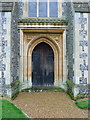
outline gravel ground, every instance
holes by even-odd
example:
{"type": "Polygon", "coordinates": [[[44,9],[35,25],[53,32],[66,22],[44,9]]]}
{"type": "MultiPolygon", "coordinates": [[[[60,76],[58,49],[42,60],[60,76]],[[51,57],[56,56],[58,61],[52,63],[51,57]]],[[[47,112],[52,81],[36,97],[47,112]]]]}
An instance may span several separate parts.
{"type": "Polygon", "coordinates": [[[70,98],[66,93],[62,92],[34,92],[30,93],[26,92],[21,92],[15,100],[11,100],[7,99],[12,102],[18,107],[31,118],[88,118],[88,110],[84,110],[77,108],[75,104],[74,105],[74,101],[70,99],[70,98]]]}

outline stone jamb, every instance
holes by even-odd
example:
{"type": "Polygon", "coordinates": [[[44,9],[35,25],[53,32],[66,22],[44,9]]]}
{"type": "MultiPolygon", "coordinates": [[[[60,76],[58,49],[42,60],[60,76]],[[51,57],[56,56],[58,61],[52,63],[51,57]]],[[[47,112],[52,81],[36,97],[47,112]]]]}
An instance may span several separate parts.
{"type": "Polygon", "coordinates": [[[23,83],[24,82],[23,79],[23,44],[24,46],[23,42],[23,38],[24,40],[23,36],[23,32],[24,31],[20,30],[20,82],[23,83]]]}
{"type": "Polygon", "coordinates": [[[63,41],[63,82],[66,82],[67,78],[67,71],[68,73],[67,69],[67,65],[66,60],[67,60],[66,56],[67,58],[66,53],[66,29],[63,33],[62,39],[63,39],[62,43],[63,41]]]}

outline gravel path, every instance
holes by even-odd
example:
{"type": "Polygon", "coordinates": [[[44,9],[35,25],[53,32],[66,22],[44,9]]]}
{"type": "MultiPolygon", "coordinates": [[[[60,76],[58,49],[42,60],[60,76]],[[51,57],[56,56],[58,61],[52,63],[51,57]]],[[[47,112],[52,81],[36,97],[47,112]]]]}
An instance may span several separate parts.
{"type": "Polygon", "coordinates": [[[35,93],[21,92],[16,99],[12,101],[10,100],[12,102],[17,106],[25,113],[31,118],[88,118],[88,110],[82,110],[76,107],[73,100],[71,100],[67,94],[63,92],[41,92],[43,93],[37,92],[35,93]]]}

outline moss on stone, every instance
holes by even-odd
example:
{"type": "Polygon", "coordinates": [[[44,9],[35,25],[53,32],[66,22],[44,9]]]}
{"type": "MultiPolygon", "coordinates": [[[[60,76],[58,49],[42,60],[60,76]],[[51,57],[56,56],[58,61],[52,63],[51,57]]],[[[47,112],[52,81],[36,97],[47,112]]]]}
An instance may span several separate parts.
{"type": "Polygon", "coordinates": [[[65,90],[61,88],[55,87],[34,87],[30,88],[22,90],[22,92],[65,92],[65,90]]]}
{"type": "Polygon", "coordinates": [[[11,99],[12,100],[13,100],[18,96],[19,92],[18,92],[12,96],[11,99]]]}
{"type": "Polygon", "coordinates": [[[19,18],[18,23],[58,23],[67,25],[68,24],[68,20],[64,18],[37,18],[39,17],[35,18],[34,17],[32,18],[20,19],[19,18]]]}
{"type": "Polygon", "coordinates": [[[70,97],[70,98],[74,100],[74,96],[73,92],[74,86],[75,85],[71,80],[67,80],[66,82],[67,86],[67,93],[70,97]]]}
{"type": "Polygon", "coordinates": [[[70,80],[67,80],[66,82],[70,87],[74,87],[75,84],[70,80]]]}
{"type": "Polygon", "coordinates": [[[78,94],[75,98],[75,100],[77,100],[85,98],[90,98],[90,94],[78,94]]]}

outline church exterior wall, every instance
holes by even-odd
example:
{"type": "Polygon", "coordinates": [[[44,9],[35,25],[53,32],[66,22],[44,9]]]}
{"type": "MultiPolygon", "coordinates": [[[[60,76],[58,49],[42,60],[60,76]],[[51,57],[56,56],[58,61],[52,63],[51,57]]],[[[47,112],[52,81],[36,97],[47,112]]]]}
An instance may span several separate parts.
{"type": "MultiPolygon", "coordinates": [[[[63,5],[63,16],[65,16],[68,20],[69,21],[68,23],[67,36],[66,34],[67,40],[67,59],[68,75],[68,79],[74,82],[75,84],[74,88],[73,89],[74,96],[76,96],[80,94],[89,94],[90,92],[89,82],[88,75],[88,49],[89,33],[88,29],[89,27],[89,20],[90,8],[88,4],[89,3],[83,2],[84,3],[77,2],[79,3],[64,2],[63,5]],[[83,37],[81,37],[80,31],[84,32],[85,31],[86,31],[85,35],[85,39],[83,39],[83,37]],[[83,52],[79,46],[84,47],[85,51],[83,52]],[[82,42],[86,42],[86,44],[80,45],[80,41],[82,42]],[[85,57],[86,56],[81,57],[83,54],[87,56],[85,57]],[[86,23],[84,19],[86,19],[87,22],[86,23]],[[83,68],[79,67],[82,66],[83,66],[83,68]],[[82,69],[84,70],[81,70],[82,69]]],[[[82,36],[83,36],[84,33],[82,33],[82,36]]]]}
{"type": "Polygon", "coordinates": [[[22,4],[20,3],[10,3],[6,2],[8,3],[2,3],[0,8],[0,15],[3,14],[3,16],[1,16],[1,20],[0,22],[3,28],[2,27],[0,38],[1,36],[1,40],[3,39],[3,41],[1,41],[1,45],[3,42],[4,44],[0,47],[2,47],[0,48],[5,50],[1,51],[1,52],[0,56],[3,56],[2,57],[2,60],[1,57],[0,58],[1,59],[0,63],[1,69],[0,83],[2,81],[4,84],[1,83],[1,87],[0,87],[1,89],[0,94],[4,94],[10,96],[10,97],[17,93],[19,90],[19,65],[20,51],[19,53],[20,49],[20,43],[19,38],[20,40],[20,34],[18,28],[18,20],[22,15],[22,7],[21,9],[22,4]],[[3,37],[4,32],[3,29],[6,30],[7,34],[6,32],[5,35],[4,40],[3,37]],[[6,64],[1,64],[4,63],[6,64]],[[6,44],[7,42],[7,46],[6,44]],[[5,67],[6,65],[6,69],[5,67]],[[1,66],[2,65],[4,66],[1,66]]]}
{"type": "Polygon", "coordinates": [[[75,24],[75,45],[74,50],[75,48],[74,57],[74,73],[75,85],[76,83],[75,88],[76,92],[73,93],[76,94],[89,94],[90,92],[90,88],[89,84],[90,84],[88,76],[89,75],[88,72],[89,69],[88,62],[89,64],[88,59],[89,56],[88,52],[89,46],[88,48],[89,44],[89,32],[90,32],[88,28],[89,28],[89,26],[90,22],[89,24],[90,19],[89,21],[90,8],[88,4],[86,3],[82,3],[84,4],[80,3],[78,4],[74,3],[74,7],[75,15],[74,14],[75,18],[74,16],[75,24]]]}
{"type": "Polygon", "coordinates": [[[0,22],[0,30],[1,28],[0,33],[0,52],[1,50],[0,59],[0,94],[4,93],[2,94],[7,94],[7,93],[6,86],[7,88],[6,84],[10,84],[11,77],[10,74],[10,55],[11,57],[10,52],[11,45],[10,47],[11,39],[10,37],[11,33],[11,28],[10,30],[11,24],[11,13],[9,12],[7,13],[3,12],[5,13],[0,13],[0,17],[2,17],[2,22],[0,22]]]}
{"type": "MultiPolygon", "coordinates": [[[[77,3],[79,4],[68,2],[63,2],[62,5],[62,15],[60,12],[60,16],[62,19],[62,17],[68,20],[68,24],[66,32],[64,36],[66,41],[66,43],[64,47],[66,47],[66,51],[62,51],[65,53],[66,57],[65,62],[63,58],[63,64],[64,62],[68,65],[63,68],[67,68],[63,70],[67,73],[67,79],[70,80],[75,83],[74,91],[74,96],[77,96],[77,94],[87,94],[90,92],[90,88],[88,86],[90,83],[88,77],[88,46],[89,42],[88,41],[90,37],[89,34],[90,30],[88,29],[90,25],[89,21],[90,19],[90,8],[87,3],[81,3],[83,4],[77,3]],[[80,36],[79,32],[82,30],[84,30],[82,32],[85,30],[88,33],[85,35],[86,39],[84,39],[80,36]],[[80,26],[83,26],[83,19],[82,16],[83,16],[87,18],[87,22],[88,23],[84,24],[84,29],[80,26]],[[81,40],[83,42],[83,40],[87,42],[84,46],[80,44],[84,44],[84,43],[80,43],[81,40]],[[86,59],[85,56],[83,59],[82,54],[86,55],[86,59]],[[80,16],[82,11],[84,15],[80,16]],[[82,19],[82,20],[79,24],[79,19],[82,19]],[[84,47],[85,51],[82,50],[82,47],[84,47]]],[[[3,4],[2,5],[0,8],[0,16],[1,16],[0,21],[1,30],[0,35],[1,40],[0,47],[0,72],[0,94],[4,94],[9,96],[11,97],[22,89],[21,81],[22,81],[21,75],[20,72],[22,71],[21,67],[21,63],[22,61],[20,59],[21,56],[20,51],[20,40],[22,37],[22,32],[19,30],[18,25],[18,20],[24,18],[26,13],[24,7],[25,7],[24,2],[14,2],[7,5],[7,3],[3,4]],[[3,40],[3,35],[4,33],[3,29],[7,31],[4,38],[3,40]],[[5,18],[6,20],[6,26],[3,22],[2,18],[5,18]],[[3,17],[1,15],[3,13],[5,13],[3,17]],[[5,6],[6,4],[6,7],[2,7],[5,6]],[[2,44],[3,42],[4,41],[4,44],[2,44]],[[6,55],[6,56],[3,55],[7,54],[6,55]],[[8,14],[8,18],[7,16],[8,14]]],[[[63,81],[66,82],[66,80],[63,81]]]]}
{"type": "Polygon", "coordinates": [[[12,90],[11,91],[12,96],[18,92],[20,83],[19,79],[20,81],[20,75],[19,77],[20,71],[20,32],[18,28],[18,19],[22,18],[23,13],[22,9],[23,11],[23,3],[19,2],[15,2],[17,3],[13,3],[12,17],[12,21],[11,24],[12,22],[11,29],[11,81],[12,79],[11,83],[13,83],[13,86],[10,88],[14,89],[12,90]]]}
{"type": "Polygon", "coordinates": [[[70,2],[65,2],[61,5],[63,6],[63,11],[62,16],[64,16],[68,21],[68,27],[66,33],[66,47],[67,51],[66,49],[67,53],[66,52],[67,56],[66,54],[67,60],[67,70],[68,68],[67,72],[68,71],[67,75],[68,73],[68,79],[72,81],[73,81],[74,72],[73,69],[73,59],[74,47],[73,49],[74,41],[74,33],[75,29],[74,22],[74,13],[73,4],[70,2]]]}

